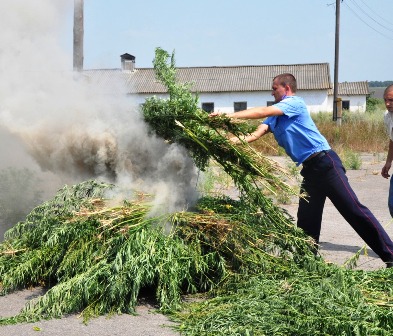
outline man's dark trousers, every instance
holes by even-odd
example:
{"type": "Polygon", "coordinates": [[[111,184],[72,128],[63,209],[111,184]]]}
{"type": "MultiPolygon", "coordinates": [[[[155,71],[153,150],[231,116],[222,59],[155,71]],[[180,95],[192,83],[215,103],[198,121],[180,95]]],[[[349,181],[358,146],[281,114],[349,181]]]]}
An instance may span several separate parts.
{"type": "Polygon", "coordinates": [[[326,151],[324,155],[316,159],[312,159],[310,163],[305,162],[301,171],[301,175],[303,176],[302,191],[307,194],[306,199],[300,197],[298,212],[298,227],[300,227],[318,243],[321,229],[322,215],[326,197],[328,197],[340,213],[374,252],[385,262],[393,262],[393,243],[382,226],[367,207],[361,204],[348,182],[345,169],[338,155],[332,150],[326,151]]]}

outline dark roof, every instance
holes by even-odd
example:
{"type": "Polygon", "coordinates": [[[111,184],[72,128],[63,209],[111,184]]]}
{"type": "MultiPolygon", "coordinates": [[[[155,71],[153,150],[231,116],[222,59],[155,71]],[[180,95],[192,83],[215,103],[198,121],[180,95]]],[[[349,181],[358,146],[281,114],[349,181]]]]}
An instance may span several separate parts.
{"type": "MultiPolygon", "coordinates": [[[[212,67],[182,67],[176,68],[176,74],[180,83],[190,83],[192,92],[224,92],[269,91],[271,90],[272,79],[279,74],[286,73],[291,73],[297,78],[298,90],[325,90],[331,88],[328,63],[317,63],[313,64],[275,65],[251,66],[234,66],[212,67]]],[[[86,70],[82,73],[89,78],[93,78],[103,85],[112,85],[113,81],[124,80],[128,93],[155,94],[166,93],[166,89],[155,77],[155,73],[153,68],[136,68],[132,71],[125,71],[123,72],[119,69],[108,69],[86,70]]]]}
{"type": "Polygon", "coordinates": [[[121,60],[133,60],[133,61],[135,60],[135,56],[131,55],[127,53],[124,53],[126,54],[123,54],[119,57],[121,57],[121,60]]]}

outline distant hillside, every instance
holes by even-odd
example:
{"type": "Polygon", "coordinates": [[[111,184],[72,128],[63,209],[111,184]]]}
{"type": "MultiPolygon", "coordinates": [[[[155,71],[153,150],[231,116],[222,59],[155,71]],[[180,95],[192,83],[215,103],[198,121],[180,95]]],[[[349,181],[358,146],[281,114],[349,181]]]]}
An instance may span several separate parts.
{"type": "Polygon", "coordinates": [[[393,80],[391,81],[369,81],[368,83],[369,87],[383,87],[385,88],[390,85],[393,84],[393,80]]]}

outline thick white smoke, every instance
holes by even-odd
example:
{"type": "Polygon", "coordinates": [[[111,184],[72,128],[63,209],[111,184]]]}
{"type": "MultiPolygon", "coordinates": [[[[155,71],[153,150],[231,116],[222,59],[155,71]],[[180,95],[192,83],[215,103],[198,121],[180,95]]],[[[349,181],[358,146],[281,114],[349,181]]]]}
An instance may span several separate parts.
{"type": "Polygon", "coordinates": [[[1,0],[0,5],[0,41],[1,45],[0,56],[1,79],[0,84],[0,137],[2,145],[0,151],[1,161],[0,168],[9,166],[28,167],[43,173],[48,185],[58,188],[65,183],[76,183],[91,178],[101,179],[114,182],[124,188],[148,192],[156,196],[158,207],[171,211],[183,209],[196,200],[196,167],[180,146],[166,144],[163,140],[150,135],[137,107],[133,105],[132,98],[126,95],[122,85],[111,85],[111,90],[101,84],[96,84],[84,74],[78,74],[72,71],[72,58],[62,50],[61,43],[66,21],[73,9],[73,0],[1,0]]]}

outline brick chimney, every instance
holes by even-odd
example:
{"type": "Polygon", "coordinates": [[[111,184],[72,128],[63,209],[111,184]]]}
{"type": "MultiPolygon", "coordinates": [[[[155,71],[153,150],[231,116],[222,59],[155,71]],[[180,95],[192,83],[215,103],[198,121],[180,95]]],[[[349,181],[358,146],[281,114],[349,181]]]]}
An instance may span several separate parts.
{"type": "Polygon", "coordinates": [[[126,53],[122,55],[121,56],[121,65],[122,71],[131,71],[131,72],[135,70],[135,56],[126,53]]]}

